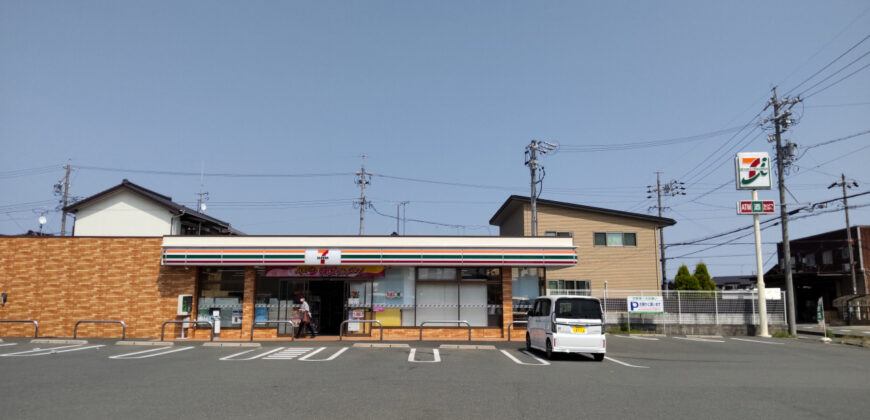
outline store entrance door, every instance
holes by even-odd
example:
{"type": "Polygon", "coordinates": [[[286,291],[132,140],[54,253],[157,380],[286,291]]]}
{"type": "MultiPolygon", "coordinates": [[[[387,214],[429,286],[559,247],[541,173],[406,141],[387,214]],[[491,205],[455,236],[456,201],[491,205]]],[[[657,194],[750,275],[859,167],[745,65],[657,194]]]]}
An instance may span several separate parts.
{"type": "Polygon", "coordinates": [[[329,335],[338,335],[340,326],[345,318],[344,309],[344,293],[345,289],[344,280],[311,280],[309,283],[310,304],[313,318],[318,325],[320,334],[329,335]]]}

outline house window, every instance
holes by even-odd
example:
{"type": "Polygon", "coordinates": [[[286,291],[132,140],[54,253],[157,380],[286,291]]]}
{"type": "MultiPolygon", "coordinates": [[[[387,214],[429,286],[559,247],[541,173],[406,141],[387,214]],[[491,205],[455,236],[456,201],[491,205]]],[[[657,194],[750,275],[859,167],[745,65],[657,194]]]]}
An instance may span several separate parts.
{"type": "Polygon", "coordinates": [[[597,232],[593,234],[593,241],[595,246],[606,246],[610,247],[633,246],[637,246],[636,233],[610,232],[597,232]]]}
{"type": "Polygon", "coordinates": [[[804,259],[805,265],[808,267],[814,267],[816,266],[815,259],[815,255],[813,254],[808,254],[804,259]]]}
{"type": "Polygon", "coordinates": [[[829,265],[833,264],[833,254],[831,250],[828,250],[823,252],[822,257],[822,264],[825,265],[829,265]]]}
{"type": "Polygon", "coordinates": [[[548,295],[590,295],[590,280],[548,280],[548,295]]]}
{"type": "Polygon", "coordinates": [[[573,232],[553,231],[546,231],[544,236],[553,237],[573,237],[573,232]]]}

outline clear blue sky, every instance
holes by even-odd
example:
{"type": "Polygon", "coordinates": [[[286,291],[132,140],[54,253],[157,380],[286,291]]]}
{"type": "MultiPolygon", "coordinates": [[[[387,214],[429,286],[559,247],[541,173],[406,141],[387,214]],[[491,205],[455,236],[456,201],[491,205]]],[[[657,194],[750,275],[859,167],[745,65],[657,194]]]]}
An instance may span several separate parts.
{"type": "MultiPolygon", "coordinates": [[[[408,200],[407,217],[465,227],[460,229],[408,221],[406,234],[498,234],[487,221],[510,193],[528,195],[529,172],[523,164],[523,148],[534,138],[567,146],[542,160],[547,172],[542,198],[645,213],[653,202],[644,198],[659,169],[665,178],[687,181],[687,196],[666,200],[677,226],[665,230],[666,243],[688,241],[749,224],[752,217],[735,215],[735,201],[750,194],[734,191],[732,158],[735,151],[772,151],[760,130],[733,138],[735,132],[667,146],[611,152],[568,153],[569,146],[627,143],[690,136],[745,125],[763,109],[774,84],[786,93],[870,33],[870,5],[866,1],[452,2],[382,1],[355,2],[171,1],[0,1],[0,7],[0,233],[14,234],[38,228],[38,214],[47,209],[47,232],[61,230],[52,186],[63,176],[61,164],[73,164],[72,194],[84,198],[127,179],[189,205],[195,203],[200,177],[136,171],[207,173],[208,213],[249,234],[357,234],[359,219],[351,201],[360,195],[352,177],[365,153],[368,171],[379,175],[488,186],[479,188],[423,183],[375,176],[367,192],[377,211],[394,216],[397,202],[408,200]],[[223,177],[210,174],[348,174],[318,177],[223,177]]],[[[870,69],[866,69],[796,106],[801,121],[787,136],[803,147],[870,129],[870,69]]],[[[870,135],[805,150],[788,179],[791,191],[802,205],[838,196],[825,188],[842,172],[860,181],[859,191],[870,190],[870,135]]],[[[708,262],[713,275],[749,274],[755,270],[752,244],[722,246],[669,262],[669,278],[680,263],[708,262]]],[[[793,238],[844,226],[842,211],[793,221],[793,238]]],[[[869,40],[793,92],[799,93],[870,50],[869,40]]],[[[395,230],[395,219],[367,212],[366,234],[388,234],[395,230]]],[[[853,224],[868,224],[868,207],[851,212],[853,224]]],[[[833,82],[870,62],[866,56],[827,82],[833,82]]],[[[781,240],[777,226],[762,232],[765,243],[781,240]]],[[[669,257],[697,251],[700,247],[672,247],[669,257]]],[[[856,205],[870,203],[870,195],[851,200],[856,205]]],[[[774,190],[760,196],[778,200],[774,190]]],[[[765,245],[766,258],[775,246],[765,245]]]]}

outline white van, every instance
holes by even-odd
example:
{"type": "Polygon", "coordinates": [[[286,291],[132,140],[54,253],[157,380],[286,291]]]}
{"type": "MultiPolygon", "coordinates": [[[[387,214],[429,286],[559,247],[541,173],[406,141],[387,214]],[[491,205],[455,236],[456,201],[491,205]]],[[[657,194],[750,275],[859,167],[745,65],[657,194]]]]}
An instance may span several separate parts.
{"type": "Polygon", "coordinates": [[[604,360],[606,349],[606,339],[604,333],[604,317],[600,300],[594,297],[582,296],[543,296],[536,299],[528,315],[526,342],[527,349],[537,349],[546,352],[547,358],[552,358],[553,352],[568,353],[591,353],[596,361],[604,360]]]}

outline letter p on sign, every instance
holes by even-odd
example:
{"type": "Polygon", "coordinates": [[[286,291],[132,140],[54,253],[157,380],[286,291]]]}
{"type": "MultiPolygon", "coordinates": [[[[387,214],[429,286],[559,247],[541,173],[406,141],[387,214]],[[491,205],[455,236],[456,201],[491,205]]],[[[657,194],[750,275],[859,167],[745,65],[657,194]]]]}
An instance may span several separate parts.
{"type": "Polygon", "coordinates": [[[632,302],[631,303],[631,311],[632,311],[636,310],[639,306],[639,302],[634,301],[632,302]]]}

